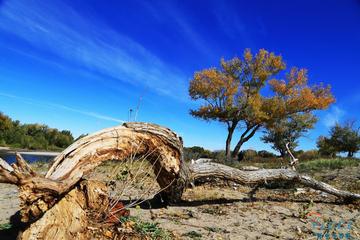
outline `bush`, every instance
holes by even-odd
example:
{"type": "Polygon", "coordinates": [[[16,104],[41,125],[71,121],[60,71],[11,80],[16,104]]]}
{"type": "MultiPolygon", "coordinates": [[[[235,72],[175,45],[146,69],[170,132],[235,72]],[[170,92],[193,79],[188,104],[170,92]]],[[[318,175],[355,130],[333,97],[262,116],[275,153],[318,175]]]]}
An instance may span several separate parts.
{"type": "MultiPolygon", "coordinates": [[[[120,218],[120,221],[122,225],[128,223],[129,223],[134,227],[132,227],[135,232],[139,234],[140,234],[142,240],[143,239],[161,239],[168,240],[173,239],[173,238],[172,234],[168,231],[159,227],[159,224],[155,222],[147,222],[143,221],[137,217],[135,216],[127,216],[129,217],[124,217],[120,218]]],[[[136,239],[140,239],[140,238],[136,238],[136,239]]]]}
{"type": "Polygon", "coordinates": [[[212,153],[212,157],[210,157],[218,161],[219,162],[225,162],[226,160],[226,151],[224,150],[216,150],[218,151],[213,151],[212,153]]]}
{"type": "Polygon", "coordinates": [[[266,158],[274,158],[277,156],[273,153],[265,150],[260,150],[262,151],[258,151],[257,154],[259,157],[266,158]]]}
{"type": "Polygon", "coordinates": [[[241,161],[250,161],[254,159],[256,156],[257,158],[257,153],[256,151],[251,149],[246,149],[248,150],[243,150],[239,152],[238,156],[238,160],[241,161]]]}
{"type": "Polygon", "coordinates": [[[301,160],[307,161],[308,160],[313,160],[319,158],[320,156],[319,152],[316,150],[310,150],[306,151],[301,151],[303,152],[298,151],[295,156],[297,158],[301,160]]]}
{"type": "Polygon", "coordinates": [[[294,152],[295,156],[299,156],[303,154],[304,152],[304,150],[298,150],[294,152]]]}
{"type": "Polygon", "coordinates": [[[184,160],[189,161],[192,159],[197,160],[195,159],[204,158],[212,158],[212,154],[213,155],[211,151],[207,150],[202,147],[196,146],[192,146],[194,147],[184,147],[183,152],[184,156],[184,160]]]}

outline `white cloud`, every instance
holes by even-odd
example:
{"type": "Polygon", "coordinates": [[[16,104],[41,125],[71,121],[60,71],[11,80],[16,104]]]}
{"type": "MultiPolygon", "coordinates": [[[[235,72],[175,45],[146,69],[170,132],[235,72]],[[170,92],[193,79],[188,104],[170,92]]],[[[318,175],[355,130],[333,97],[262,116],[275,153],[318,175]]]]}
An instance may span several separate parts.
{"type": "Polygon", "coordinates": [[[157,57],[141,45],[129,38],[115,31],[106,25],[94,21],[82,16],[71,8],[60,1],[30,1],[14,0],[4,2],[0,10],[0,31],[10,33],[26,41],[39,50],[57,56],[71,63],[71,66],[85,69],[96,74],[101,74],[116,79],[136,85],[144,86],[160,94],[170,96],[183,101],[187,97],[186,84],[186,77],[177,69],[164,63],[157,57]]]}
{"type": "Polygon", "coordinates": [[[48,102],[35,100],[30,98],[27,98],[10,94],[4,93],[0,93],[0,96],[11,98],[19,100],[24,103],[44,107],[49,107],[55,109],[60,109],[73,112],[92,117],[97,119],[115,122],[119,123],[123,123],[126,121],[105,115],[94,112],[83,110],[78,109],[59,104],[48,102]]]}
{"type": "Polygon", "coordinates": [[[323,122],[326,127],[331,127],[338,123],[345,114],[345,112],[337,106],[332,106],[334,107],[331,107],[327,114],[324,117],[323,122]]]}

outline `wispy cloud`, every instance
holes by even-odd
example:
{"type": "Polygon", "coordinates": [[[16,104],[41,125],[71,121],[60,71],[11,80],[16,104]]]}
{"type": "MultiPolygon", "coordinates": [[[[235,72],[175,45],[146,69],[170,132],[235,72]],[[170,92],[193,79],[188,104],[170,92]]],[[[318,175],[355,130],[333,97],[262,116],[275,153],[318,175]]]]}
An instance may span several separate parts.
{"type": "Polygon", "coordinates": [[[244,22],[239,15],[239,11],[237,11],[234,7],[230,6],[228,2],[224,1],[214,1],[214,15],[215,15],[219,25],[227,36],[232,39],[241,39],[241,43],[243,47],[250,48],[254,48],[255,44],[251,36],[248,28],[244,22]]]}
{"type": "Polygon", "coordinates": [[[170,96],[182,100],[186,98],[186,78],[182,72],[162,61],[144,47],[133,40],[115,31],[108,26],[99,22],[96,22],[82,16],[67,5],[60,1],[30,1],[15,0],[11,1],[5,1],[0,10],[0,31],[6,32],[14,35],[26,41],[38,49],[70,62],[72,67],[76,67],[84,69],[95,74],[100,74],[136,85],[144,86],[149,88],[160,94],[170,96]]]}
{"type": "Polygon", "coordinates": [[[186,19],[186,18],[183,14],[183,13],[173,7],[168,7],[167,9],[168,14],[170,14],[173,18],[175,22],[179,27],[182,32],[188,41],[190,41],[198,51],[207,56],[212,56],[213,50],[207,46],[207,42],[204,39],[204,38],[199,35],[198,31],[195,26],[191,25],[186,19]]]}
{"type": "Polygon", "coordinates": [[[333,126],[340,121],[345,114],[345,111],[344,111],[337,106],[332,106],[334,107],[331,107],[328,113],[324,116],[323,121],[324,125],[327,127],[331,127],[333,126]]]}
{"type": "Polygon", "coordinates": [[[91,117],[102,120],[110,121],[119,123],[123,123],[126,121],[105,115],[94,112],[83,110],[78,109],[55,103],[42,101],[34,100],[36,99],[27,98],[19,96],[0,92],[0,96],[15,99],[27,104],[29,104],[44,107],[49,107],[55,109],[61,109],[63,110],[77,113],[91,117]]]}
{"type": "Polygon", "coordinates": [[[185,41],[186,41],[193,45],[194,49],[199,52],[205,56],[210,57],[214,57],[214,49],[208,46],[208,42],[199,32],[199,28],[195,25],[190,23],[187,19],[188,18],[178,5],[176,1],[153,1],[149,2],[145,1],[138,1],[138,3],[145,7],[153,17],[157,19],[160,22],[169,21],[173,22],[177,29],[181,34],[185,41]],[[161,11],[158,10],[161,9],[161,11]]]}

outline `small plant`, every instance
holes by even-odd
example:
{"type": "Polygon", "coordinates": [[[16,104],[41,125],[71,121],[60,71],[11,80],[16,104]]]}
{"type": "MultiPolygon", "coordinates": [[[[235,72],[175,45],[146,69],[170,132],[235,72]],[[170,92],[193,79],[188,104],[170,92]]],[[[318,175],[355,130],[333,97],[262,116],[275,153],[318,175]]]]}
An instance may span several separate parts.
{"type": "Polygon", "coordinates": [[[125,169],[123,170],[116,175],[115,179],[119,181],[123,181],[127,179],[129,172],[129,170],[127,169],[125,169]]]}
{"type": "Polygon", "coordinates": [[[303,207],[299,209],[299,217],[300,219],[304,219],[307,218],[310,212],[310,210],[314,205],[313,201],[310,201],[310,202],[302,206],[303,207]]]}
{"type": "Polygon", "coordinates": [[[192,239],[196,239],[197,240],[202,238],[202,234],[198,232],[194,231],[189,231],[191,232],[188,232],[182,235],[188,237],[192,239]]]}
{"type": "Polygon", "coordinates": [[[38,160],[37,161],[32,163],[31,165],[34,170],[38,172],[46,171],[49,167],[49,163],[45,161],[42,159],[38,160]]]}
{"type": "Polygon", "coordinates": [[[172,236],[170,232],[164,229],[160,228],[156,222],[147,222],[141,221],[138,217],[130,216],[128,217],[121,217],[120,221],[123,227],[124,226],[129,227],[137,233],[145,237],[145,236],[150,237],[150,239],[156,240],[159,239],[163,240],[168,240],[172,239],[172,236]]]}
{"type": "Polygon", "coordinates": [[[205,227],[206,230],[211,232],[222,233],[226,232],[227,231],[219,227],[205,227]]]}
{"type": "Polygon", "coordinates": [[[0,224],[0,230],[4,230],[12,228],[12,225],[9,223],[2,223],[4,224],[0,224]]]}
{"type": "Polygon", "coordinates": [[[215,206],[213,207],[209,207],[202,210],[203,213],[205,213],[213,215],[227,215],[227,211],[226,211],[222,208],[219,206],[215,206]]]}

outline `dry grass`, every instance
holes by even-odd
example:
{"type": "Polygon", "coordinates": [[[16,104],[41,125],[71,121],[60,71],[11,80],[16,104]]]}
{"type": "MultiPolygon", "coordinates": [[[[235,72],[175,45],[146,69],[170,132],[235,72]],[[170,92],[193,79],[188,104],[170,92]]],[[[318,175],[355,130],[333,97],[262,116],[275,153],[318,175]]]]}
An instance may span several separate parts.
{"type": "Polygon", "coordinates": [[[120,161],[107,161],[99,166],[90,174],[85,178],[106,182],[109,187],[109,195],[110,203],[106,215],[103,219],[107,219],[109,216],[113,216],[120,222],[119,216],[115,215],[119,212],[136,206],[150,199],[171,185],[171,183],[164,187],[160,188],[157,181],[163,167],[160,164],[160,155],[154,159],[153,154],[157,149],[153,149],[140,157],[137,157],[139,149],[142,147],[140,145],[133,147],[135,148],[131,151],[132,155],[127,158],[120,161]]]}
{"type": "Polygon", "coordinates": [[[341,169],[345,167],[353,167],[360,166],[360,161],[359,159],[355,159],[349,158],[350,159],[344,158],[336,158],[332,159],[318,159],[310,161],[300,163],[298,169],[302,172],[312,171],[327,170],[341,169]]]}

